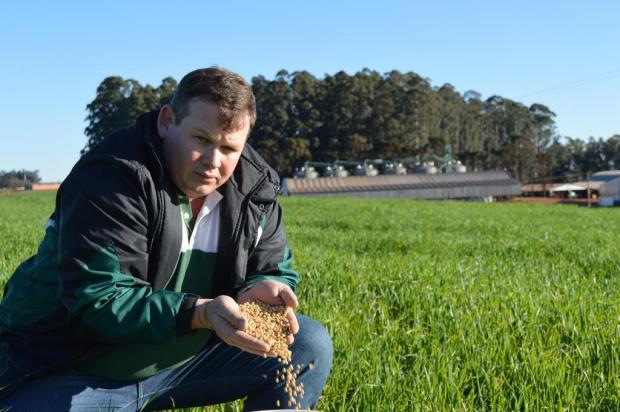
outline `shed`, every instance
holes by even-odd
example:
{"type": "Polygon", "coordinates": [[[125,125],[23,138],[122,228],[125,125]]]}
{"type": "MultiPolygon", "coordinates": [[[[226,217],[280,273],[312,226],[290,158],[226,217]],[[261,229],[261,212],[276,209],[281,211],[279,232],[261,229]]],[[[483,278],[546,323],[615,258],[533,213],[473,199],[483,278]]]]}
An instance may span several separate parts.
{"type": "Polygon", "coordinates": [[[60,188],[60,183],[58,182],[51,182],[49,183],[34,183],[32,184],[30,189],[26,189],[28,190],[39,191],[56,191],[60,188]]]}
{"type": "Polygon", "coordinates": [[[588,198],[588,193],[591,198],[598,198],[600,188],[603,183],[591,180],[589,181],[581,181],[559,185],[551,190],[549,194],[566,198],[588,198]]]}
{"type": "Polygon", "coordinates": [[[566,183],[568,184],[563,184],[556,187],[555,187],[549,191],[552,193],[572,192],[576,192],[583,191],[587,190],[585,185],[570,183],[566,183]]]}
{"type": "Polygon", "coordinates": [[[523,196],[540,197],[546,197],[550,195],[552,190],[553,189],[559,186],[559,184],[543,183],[528,183],[530,184],[525,184],[521,186],[523,196]]]}
{"type": "Polygon", "coordinates": [[[521,187],[519,182],[511,178],[505,171],[487,171],[485,172],[429,174],[392,175],[340,177],[328,177],[293,179],[285,179],[289,195],[296,196],[304,195],[321,196],[347,195],[358,197],[408,198],[421,199],[458,199],[483,200],[516,196],[521,194],[521,187]]]}
{"type": "Polygon", "coordinates": [[[610,170],[606,171],[598,172],[592,175],[592,180],[596,181],[600,184],[599,195],[599,206],[612,206],[620,204],[620,170],[610,170]]]}

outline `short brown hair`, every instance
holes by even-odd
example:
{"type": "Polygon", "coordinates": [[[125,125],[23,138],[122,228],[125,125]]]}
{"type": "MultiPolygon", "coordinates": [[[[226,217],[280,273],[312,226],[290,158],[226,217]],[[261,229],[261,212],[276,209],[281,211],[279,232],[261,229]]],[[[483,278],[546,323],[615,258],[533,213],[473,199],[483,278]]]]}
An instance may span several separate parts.
{"type": "Polygon", "coordinates": [[[256,103],[251,87],[240,75],[225,69],[216,66],[207,68],[195,70],[185,75],[180,82],[170,103],[171,108],[175,114],[175,124],[179,124],[189,111],[189,103],[194,99],[199,99],[211,102],[217,105],[219,109],[219,119],[220,127],[226,131],[235,129],[244,114],[248,114],[250,118],[250,131],[256,122],[256,103]]]}

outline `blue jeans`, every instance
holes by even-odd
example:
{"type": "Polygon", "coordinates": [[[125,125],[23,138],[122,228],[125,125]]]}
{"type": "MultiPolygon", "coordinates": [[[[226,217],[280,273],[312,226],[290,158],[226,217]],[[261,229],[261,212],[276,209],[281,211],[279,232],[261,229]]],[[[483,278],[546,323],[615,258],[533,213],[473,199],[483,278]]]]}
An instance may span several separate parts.
{"type": "MultiPolygon", "coordinates": [[[[50,411],[147,411],[172,408],[192,407],[227,402],[246,397],[245,410],[278,409],[276,400],[282,408],[286,408],[289,398],[282,381],[276,382],[276,374],[283,366],[274,358],[265,358],[248,353],[226,344],[214,336],[193,359],[179,367],[161,372],[149,378],[137,381],[104,379],[76,371],[69,371],[39,378],[26,382],[5,399],[0,401],[0,410],[45,412],[50,411]]],[[[305,394],[300,400],[302,409],[314,407],[320,396],[330,371],[333,353],[331,340],[326,331],[319,323],[302,315],[297,315],[300,328],[291,347],[293,365],[302,365],[296,384],[303,382],[305,394]]]]}

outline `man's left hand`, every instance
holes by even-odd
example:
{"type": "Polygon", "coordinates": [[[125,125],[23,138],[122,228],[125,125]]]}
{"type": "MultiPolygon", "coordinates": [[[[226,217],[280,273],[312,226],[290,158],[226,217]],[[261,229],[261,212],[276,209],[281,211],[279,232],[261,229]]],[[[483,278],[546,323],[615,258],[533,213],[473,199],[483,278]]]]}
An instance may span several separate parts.
{"type": "Polygon", "coordinates": [[[288,345],[294,341],[293,335],[297,333],[299,329],[297,319],[294,313],[294,309],[298,306],[298,301],[296,296],[289,286],[280,282],[272,280],[265,280],[254,285],[249,289],[239,295],[237,301],[240,304],[252,301],[260,301],[267,304],[277,306],[286,306],[286,312],[290,327],[291,334],[287,337],[288,345]]]}

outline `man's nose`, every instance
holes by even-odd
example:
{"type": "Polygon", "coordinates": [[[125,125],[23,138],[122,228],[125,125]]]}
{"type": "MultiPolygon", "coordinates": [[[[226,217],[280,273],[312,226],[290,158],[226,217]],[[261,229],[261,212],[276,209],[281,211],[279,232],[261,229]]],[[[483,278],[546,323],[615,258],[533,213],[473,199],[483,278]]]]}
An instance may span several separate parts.
{"type": "Polygon", "coordinates": [[[214,145],[210,145],[203,150],[203,163],[204,163],[210,166],[210,168],[219,168],[221,164],[220,153],[219,149],[214,145]]]}

